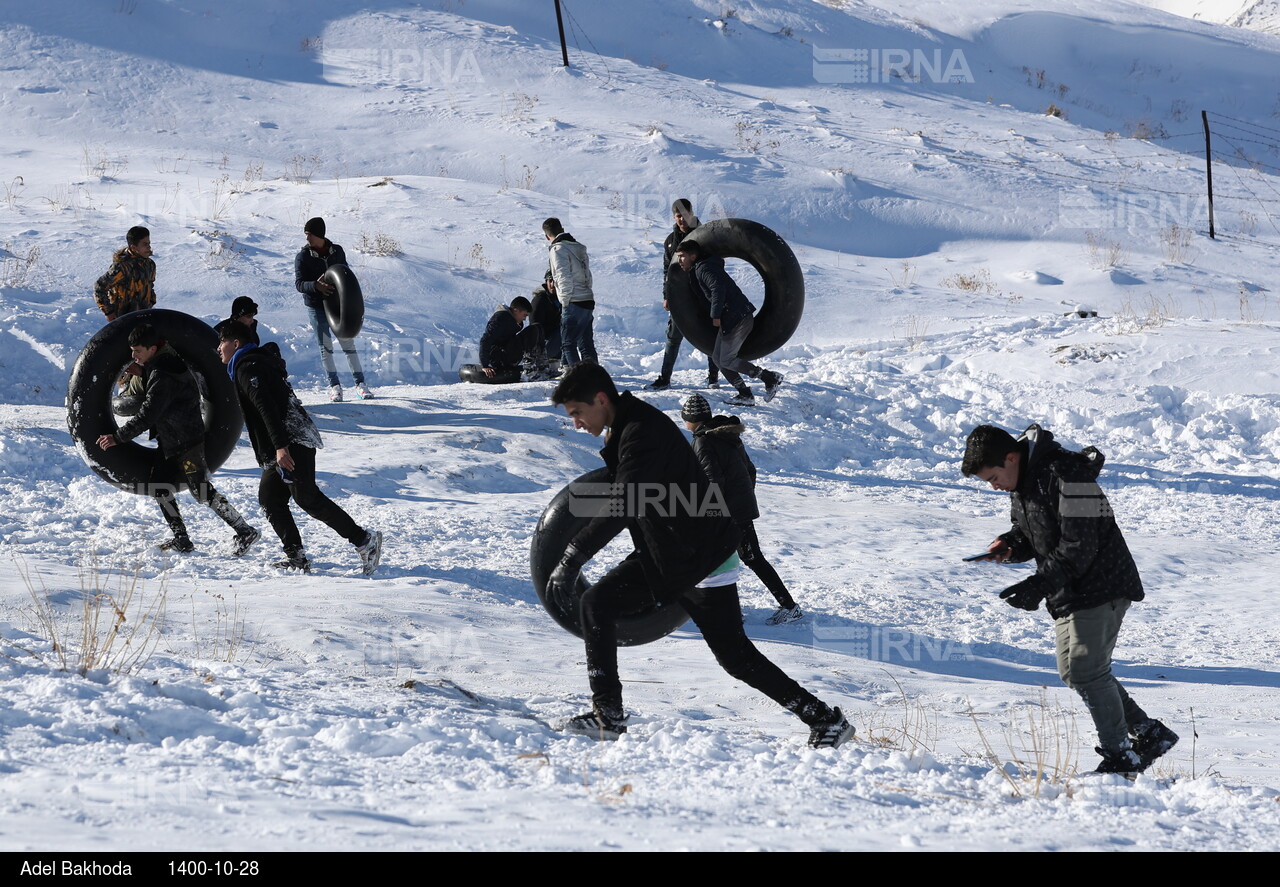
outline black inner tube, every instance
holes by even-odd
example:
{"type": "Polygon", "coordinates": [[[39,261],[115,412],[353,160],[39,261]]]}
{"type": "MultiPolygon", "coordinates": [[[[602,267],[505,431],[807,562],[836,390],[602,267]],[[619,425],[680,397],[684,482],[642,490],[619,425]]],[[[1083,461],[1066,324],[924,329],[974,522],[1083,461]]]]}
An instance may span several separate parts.
{"type": "MultiPolygon", "coordinates": [[[[731,218],[711,221],[700,225],[688,234],[683,240],[696,242],[707,256],[742,259],[751,264],[762,277],[764,284],[764,303],[758,306],[753,329],[738,354],[745,360],[755,360],[782,348],[798,328],[804,309],[805,291],[802,271],[794,253],[781,237],[765,226],[751,220],[731,218]]],[[[690,275],[680,269],[678,261],[674,261],[668,270],[665,296],[672,316],[681,332],[700,352],[711,354],[718,329],[711,324],[708,301],[696,290],[690,275]]]]}
{"type": "MultiPolygon", "coordinates": [[[[113,486],[129,492],[147,494],[150,483],[161,479],[153,475],[162,458],[157,448],[130,441],[104,451],[96,445],[99,436],[116,432],[119,427],[111,404],[120,372],[131,362],[128,336],[133,329],[145,323],[154,325],[162,338],[185,360],[202,384],[202,410],[205,421],[205,458],[211,472],[221,466],[232,453],[240,437],[243,421],[235,389],[216,350],[219,336],[204,321],[181,312],[165,309],[151,309],[123,315],[97,331],[81,352],[69,378],[67,399],[69,432],[82,457],[93,471],[113,486]]],[[[136,412],[139,403],[122,405],[136,412]]]]}
{"type": "Polygon", "coordinates": [[[361,287],[354,274],[348,266],[343,264],[330,265],[323,278],[335,287],[335,294],[324,299],[323,305],[325,313],[334,336],[340,339],[352,339],[361,331],[364,317],[364,304],[361,287]]]}
{"type": "MultiPolygon", "coordinates": [[[[590,516],[575,515],[570,508],[571,494],[577,484],[609,484],[609,471],[602,467],[583,475],[560,491],[547,506],[537,525],[531,542],[530,559],[531,577],[540,602],[559,625],[578,637],[583,637],[579,608],[567,612],[546,596],[545,589],[547,580],[574,536],[590,522],[590,516]]],[[[617,646],[637,646],[655,641],[673,632],[688,620],[688,614],[677,604],[654,605],[640,611],[620,617],[617,624],[617,646]]],[[[590,585],[581,575],[575,592],[579,599],[590,585]]]]}

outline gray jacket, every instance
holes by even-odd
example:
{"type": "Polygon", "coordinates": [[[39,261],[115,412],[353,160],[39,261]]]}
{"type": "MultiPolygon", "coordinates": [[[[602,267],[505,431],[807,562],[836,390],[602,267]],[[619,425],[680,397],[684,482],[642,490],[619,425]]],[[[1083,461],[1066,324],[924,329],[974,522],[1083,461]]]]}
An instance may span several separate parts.
{"type": "Polygon", "coordinates": [[[591,275],[586,247],[577,241],[567,232],[557,236],[549,245],[549,265],[551,274],[555,282],[556,294],[562,306],[566,306],[571,302],[589,302],[594,301],[591,275]]]}

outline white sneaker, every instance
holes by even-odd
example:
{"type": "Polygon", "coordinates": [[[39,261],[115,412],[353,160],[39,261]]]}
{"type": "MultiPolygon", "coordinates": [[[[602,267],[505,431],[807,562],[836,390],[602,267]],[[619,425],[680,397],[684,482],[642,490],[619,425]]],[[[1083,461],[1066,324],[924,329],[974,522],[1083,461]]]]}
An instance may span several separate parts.
{"type": "Polygon", "coordinates": [[[331,402],[343,402],[343,391],[341,385],[334,385],[330,387],[329,398],[331,402]]]}
{"type": "Polygon", "coordinates": [[[372,399],[374,395],[366,384],[362,382],[356,386],[357,396],[358,398],[363,400],[372,399]]]}

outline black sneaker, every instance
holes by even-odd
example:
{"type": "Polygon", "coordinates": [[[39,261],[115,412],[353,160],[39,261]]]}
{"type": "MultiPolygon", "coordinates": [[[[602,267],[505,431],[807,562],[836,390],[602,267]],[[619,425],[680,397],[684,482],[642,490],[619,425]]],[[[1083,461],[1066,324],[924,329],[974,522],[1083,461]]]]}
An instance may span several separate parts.
{"type": "Polygon", "coordinates": [[[1148,719],[1138,726],[1132,738],[1132,747],[1142,760],[1144,769],[1171,749],[1180,740],[1177,734],[1157,719],[1148,719]]]}
{"type": "Polygon", "coordinates": [[[286,558],[272,564],[273,568],[287,570],[298,570],[304,573],[310,573],[310,563],[305,554],[300,551],[288,554],[286,558]]]}
{"type": "Polygon", "coordinates": [[[717,389],[721,388],[718,376],[708,376],[706,383],[706,387],[710,389],[717,389]]]}
{"type": "Polygon", "coordinates": [[[670,378],[668,377],[660,376],[647,386],[650,390],[667,390],[670,386],[670,378]]]}
{"type": "Polygon", "coordinates": [[[765,624],[772,626],[786,624],[797,621],[803,618],[803,613],[798,605],[793,607],[780,607],[770,616],[765,620],[765,624]]]}
{"type": "Polygon", "coordinates": [[[749,389],[740,391],[732,397],[726,399],[724,402],[729,405],[736,406],[755,406],[755,400],[754,395],[749,389]]]}
{"type": "Polygon", "coordinates": [[[1102,760],[1095,769],[1096,773],[1125,775],[1140,773],[1145,767],[1137,752],[1126,742],[1125,746],[1119,749],[1107,751],[1100,747],[1095,748],[1096,752],[1102,756],[1102,760]]]}
{"type": "Polygon", "coordinates": [[[190,553],[195,550],[195,546],[186,534],[176,534],[173,538],[165,542],[159,544],[158,548],[163,551],[172,551],[180,553],[190,553]]]}
{"type": "Polygon", "coordinates": [[[257,528],[249,527],[244,531],[238,533],[235,537],[233,545],[233,555],[237,557],[244,555],[253,544],[261,538],[261,533],[257,528]]]}
{"type": "Polygon", "coordinates": [[[808,744],[811,748],[836,748],[855,735],[855,729],[844,716],[839,707],[833,709],[833,720],[812,726],[808,744]]]}
{"type": "Polygon", "coordinates": [[[607,716],[603,716],[595,711],[591,711],[571,718],[564,726],[564,732],[602,740],[616,740],[619,736],[627,731],[626,721],[628,716],[624,714],[620,718],[607,716]]]}

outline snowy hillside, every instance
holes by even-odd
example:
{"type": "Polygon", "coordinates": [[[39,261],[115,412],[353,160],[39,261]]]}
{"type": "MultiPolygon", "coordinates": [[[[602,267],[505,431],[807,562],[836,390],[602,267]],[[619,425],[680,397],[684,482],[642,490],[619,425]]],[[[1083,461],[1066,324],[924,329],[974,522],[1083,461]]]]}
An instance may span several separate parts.
{"type": "MultiPolygon", "coordinates": [[[[1276,581],[1280,518],[1280,307],[1275,299],[1280,191],[1280,38],[1161,4],[814,0],[564,0],[570,67],[564,69],[552,4],[511,0],[343,3],[132,0],[88,5],[73,17],[52,3],[7,9],[0,37],[0,688],[0,849],[11,851],[1088,849],[1233,850],[1280,848],[1276,581]],[[807,749],[801,723],[720,671],[693,626],[619,656],[633,728],[613,745],[564,736],[559,725],[589,705],[582,644],[552,623],[529,582],[529,538],[550,497],[599,462],[598,445],[549,404],[550,385],[468,386],[455,381],[494,306],[531,291],[547,265],[541,220],[558,215],[592,255],[601,361],[624,386],[672,415],[703,378],[705,359],[684,348],[671,391],[645,392],[662,360],[661,250],[676,197],[689,197],[701,218],[751,217],[783,235],[803,265],[808,300],[799,332],[763,363],[787,375],[777,400],[743,415],[760,477],[760,541],[807,615],[794,625],[765,626],[776,603],[751,575],[741,585],[747,634],[794,678],[851,715],[859,740],[834,751],[807,749]],[[226,528],[183,494],[195,555],[156,552],[165,530],[153,503],[109,487],[85,465],[66,429],[67,378],[83,345],[102,325],[92,286],[132,224],[151,228],[160,305],[216,321],[239,295],[255,299],[321,432],[320,485],[359,522],[387,534],[383,567],[366,580],[349,545],[316,521],[299,520],[315,570],[302,578],[271,569],[280,549],[255,500],[259,473],[246,438],[214,480],[266,535],[244,559],[231,558],[226,528]],[[1137,781],[1082,775],[1097,763],[1089,712],[1057,679],[1050,618],[1009,608],[995,596],[1028,569],[961,563],[1008,527],[1008,498],[959,474],[966,433],[985,421],[1016,431],[1037,421],[1073,448],[1096,444],[1108,457],[1102,481],[1148,588],[1122,629],[1115,673],[1183,742],[1137,781]],[[364,284],[367,315],[358,345],[377,399],[330,404],[292,267],[305,220],[322,215],[364,284]],[[124,610],[127,640],[82,667],[83,588],[124,610]],[[1215,240],[1208,235],[1202,110],[1212,128],[1215,240]]],[[[730,270],[759,305],[761,281],[740,261],[730,270]]]]}

